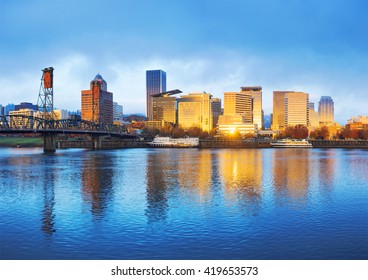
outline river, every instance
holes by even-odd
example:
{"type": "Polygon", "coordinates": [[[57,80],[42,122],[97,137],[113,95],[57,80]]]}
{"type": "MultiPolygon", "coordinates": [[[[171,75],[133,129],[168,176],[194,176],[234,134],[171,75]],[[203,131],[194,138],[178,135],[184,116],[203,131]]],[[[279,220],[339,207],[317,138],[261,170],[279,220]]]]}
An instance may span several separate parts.
{"type": "Polygon", "coordinates": [[[242,259],[368,259],[368,150],[352,149],[158,149],[146,148],[91,151],[82,149],[59,150],[53,154],[44,154],[41,148],[0,148],[0,191],[1,259],[242,259]]]}

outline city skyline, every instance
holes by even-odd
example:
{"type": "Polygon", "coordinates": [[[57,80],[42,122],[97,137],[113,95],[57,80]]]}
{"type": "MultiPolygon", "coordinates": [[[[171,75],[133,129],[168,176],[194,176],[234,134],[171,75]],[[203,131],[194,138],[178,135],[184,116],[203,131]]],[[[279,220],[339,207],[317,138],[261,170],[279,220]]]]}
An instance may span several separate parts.
{"type": "Polygon", "coordinates": [[[162,0],[154,3],[147,1],[130,2],[126,1],[88,2],[80,1],[71,8],[71,1],[47,4],[43,1],[1,1],[0,6],[3,12],[0,46],[2,50],[0,57],[1,104],[27,102],[36,103],[40,80],[40,69],[52,65],[55,69],[55,106],[73,111],[79,110],[80,92],[96,73],[101,73],[109,83],[109,88],[114,94],[114,101],[123,105],[126,113],[145,113],[145,70],[150,69],[163,69],[170,76],[166,88],[179,88],[185,93],[202,91],[211,92],[214,97],[223,98],[223,92],[237,91],[242,85],[260,85],[263,89],[263,107],[266,116],[272,112],[272,93],[279,90],[309,92],[309,101],[317,104],[321,96],[330,96],[334,99],[336,121],[343,124],[354,115],[367,115],[368,62],[367,47],[368,40],[367,13],[368,3],[364,1],[312,1],[298,3],[287,1],[178,1],[174,3],[162,0]],[[87,19],[98,6],[102,20],[92,24],[87,19]],[[158,31],[154,25],[158,20],[154,15],[159,11],[167,16],[161,17],[158,31]],[[42,17],[46,14],[53,19],[52,24],[46,24],[42,17]],[[179,11],[185,21],[178,19],[173,11],[179,11]],[[251,20],[244,19],[244,11],[252,15],[251,20]],[[94,40],[97,34],[100,40],[94,40]],[[66,11],[61,16],[60,10],[66,11]]]}

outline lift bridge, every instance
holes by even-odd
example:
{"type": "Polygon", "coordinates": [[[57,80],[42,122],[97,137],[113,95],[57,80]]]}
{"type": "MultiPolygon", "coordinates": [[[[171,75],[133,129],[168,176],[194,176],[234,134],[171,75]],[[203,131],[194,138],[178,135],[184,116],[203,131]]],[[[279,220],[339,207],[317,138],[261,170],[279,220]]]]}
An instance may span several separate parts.
{"type": "Polygon", "coordinates": [[[41,134],[44,139],[44,152],[55,152],[56,146],[57,135],[78,134],[84,134],[91,136],[91,148],[96,149],[101,148],[101,137],[106,136],[114,137],[124,139],[136,139],[136,136],[127,134],[125,127],[116,125],[77,119],[57,119],[54,113],[53,98],[53,67],[42,69],[43,72],[37,105],[39,109],[37,116],[29,116],[21,114],[4,115],[0,116],[0,134],[41,134]]]}

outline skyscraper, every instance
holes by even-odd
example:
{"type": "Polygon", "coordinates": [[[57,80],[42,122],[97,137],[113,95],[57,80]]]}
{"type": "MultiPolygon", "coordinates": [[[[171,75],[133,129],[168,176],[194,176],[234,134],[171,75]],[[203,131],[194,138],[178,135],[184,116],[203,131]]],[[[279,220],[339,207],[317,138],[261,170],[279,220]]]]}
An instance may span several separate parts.
{"type": "Polygon", "coordinates": [[[334,122],[334,104],[333,99],[329,96],[322,96],[319,102],[319,106],[318,110],[319,114],[319,118],[320,122],[334,122]]]}
{"type": "Polygon", "coordinates": [[[252,123],[256,124],[258,129],[259,130],[263,129],[263,123],[262,102],[262,87],[260,86],[252,86],[248,87],[241,87],[241,93],[245,93],[250,94],[250,95],[252,99],[252,123]]]}
{"type": "Polygon", "coordinates": [[[211,106],[213,121],[213,127],[216,127],[218,122],[219,116],[220,116],[222,112],[221,103],[221,99],[219,98],[212,98],[211,101],[211,106]]]}
{"type": "Polygon", "coordinates": [[[292,126],[301,124],[302,125],[309,126],[309,119],[308,108],[309,94],[302,92],[287,92],[285,95],[285,127],[292,126]]]}
{"type": "Polygon", "coordinates": [[[309,126],[309,120],[308,107],[309,95],[308,93],[289,91],[273,91],[273,115],[272,130],[284,130],[288,126],[294,126],[300,124],[307,126],[309,126]]]}
{"type": "Polygon", "coordinates": [[[148,120],[153,120],[153,97],[151,97],[151,95],[163,92],[166,92],[166,74],[164,71],[160,70],[147,70],[146,73],[146,112],[148,120]]]}
{"type": "Polygon", "coordinates": [[[153,121],[160,121],[169,122],[173,124],[176,124],[176,97],[165,95],[164,96],[156,97],[153,98],[153,118],[152,116],[153,121]]]}
{"type": "Polygon", "coordinates": [[[82,112],[82,119],[94,122],[96,123],[113,124],[113,93],[107,91],[107,84],[100,74],[97,74],[95,78],[90,83],[90,90],[81,90],[82,100],[81,108],[82,112]]]}
{"type": "Polygon", "coordinates": [[[198,127],[205,131],[210,131],[212,128],[212,120],[211,99],[211,95],[207,93],[192,93],[177,99],[178,105],[178,123],[182,128],[187,129],[193,127],[198,127]]]}
{"type": "Polygon", "coordinates": [[[252,97],[250,93],[246,92],[225,92],[224,95],[224,115],[240,115],[244,116],[246,122],[252,123],[252,97]]]}

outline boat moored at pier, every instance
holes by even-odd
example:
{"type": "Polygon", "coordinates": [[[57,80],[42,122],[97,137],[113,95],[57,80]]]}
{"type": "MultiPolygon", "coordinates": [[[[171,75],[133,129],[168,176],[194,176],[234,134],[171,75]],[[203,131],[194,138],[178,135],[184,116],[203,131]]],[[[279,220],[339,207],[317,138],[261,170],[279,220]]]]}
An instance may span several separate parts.
{"type": "Polygon", "coordinates": [[[176,147],[180,148],[199,147],[199,138],[188,137],[186,138],[181,138],[161,137],[155,137],[153,141],[148,143],[151,147],[176,147]]]}
{"type": "Polygon", "coordinates": [[[300,140],[294,139],[285,139],[276,141],[270,143],[271,147],[278,148],[311,148],[313,147],[312,144],[305,139],[300,140]]]}

